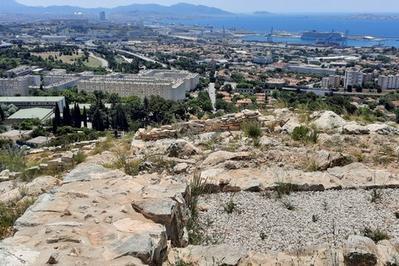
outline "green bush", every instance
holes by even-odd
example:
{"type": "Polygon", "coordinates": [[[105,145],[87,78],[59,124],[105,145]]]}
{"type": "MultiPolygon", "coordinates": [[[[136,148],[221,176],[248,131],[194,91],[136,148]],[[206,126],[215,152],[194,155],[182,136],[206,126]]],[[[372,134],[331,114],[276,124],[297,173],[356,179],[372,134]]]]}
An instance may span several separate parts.
{"type": "Polygon", "coordinates": [[[363,231],[363,235],[371,239],[376,243],[377,243],[380,241],[389,239],[389,237],[386,232],[379,230],[380,229],[373,230],[369,228],[365,228],[363,231]]]}
{"type": "Polygon", "coordinates": [[[12,203],[8,205],[6,205],[2,203],[0,203],[0,239],[4,239],[6,237],[10,236],[12,233],[12,227],[16,220],[25,212],[28,207],[34,203],[34,201],[32,200],[24,200],[17,203],[12,203]]]}
{"type": "Polygon", "coordinates": [[[257,139],[262,136],[262,130],[260,124],[257,122],[246,122],[241,126],[246,136],[253,139],[257,139]]]}
{"type": "Polygon", "coordinates": [[[294,129],[291,135],[292,139],[296,141],[300,141],[304,143],[316,143],[318,138],[318,132],[315,128],[311,128],[304,126],[299,126],[294,129]]]}

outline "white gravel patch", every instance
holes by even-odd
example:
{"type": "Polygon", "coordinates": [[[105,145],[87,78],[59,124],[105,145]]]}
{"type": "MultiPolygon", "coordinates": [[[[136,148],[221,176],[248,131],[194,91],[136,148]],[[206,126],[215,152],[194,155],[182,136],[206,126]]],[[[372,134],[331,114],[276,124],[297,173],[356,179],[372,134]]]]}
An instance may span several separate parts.
{"type": "Polygon", "coordinates": [[[279,251],[292,251],[300,249],[323,246],[340,247],[350,234],[361,234],[365,228],[378,229],[387,233],[390,238],[399,238],[399,222],[394,213],[399,210],[399,190],[393,189],[380,190],[383,198],[375,203],[371,202],[371,191],[361,190],[352,190],[313,192],[301,192],[293,193],[280,199],[263,193],[240,192],[233,194],[224,193],[205,195],[200,198],[199,205],[203,210],[199,214],[199,221],[204,231],[204,244],[211,244],[222,243],[247,250],[261,252],[266,250],[279,251]],[[231,199],[236,206],[231,214],[227,213],[224,208],[231,199]],[[294,206],[294,210],[289,210],[284,203],[294,206]]]}

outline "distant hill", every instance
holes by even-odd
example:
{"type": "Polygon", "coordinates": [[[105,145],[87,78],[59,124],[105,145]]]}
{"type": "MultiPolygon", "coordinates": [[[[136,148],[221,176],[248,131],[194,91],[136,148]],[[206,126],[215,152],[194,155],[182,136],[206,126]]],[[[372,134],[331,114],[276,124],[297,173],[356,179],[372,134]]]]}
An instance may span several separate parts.
{"type": "Polygon", "coordinates": [[[169,16],[171,15],[176,16],[225,16],[232,15],[232,13],[216,8],[200,5],[195,5],[183,3],[167,6],[155,4],[134,4],[125,6],[121,6],[113,8],[84,8],[73,6],[50,6],[46,7],[22,5],[14,0],[1,0],[0,9],[0,13],[17,14],[36,14],[59,15],[70,15],[79,12],[89,15],[97,14],[101,11],[104,11],[110,14],[122,14],[126,15],[131,14],[146,15],[169,16]]]}

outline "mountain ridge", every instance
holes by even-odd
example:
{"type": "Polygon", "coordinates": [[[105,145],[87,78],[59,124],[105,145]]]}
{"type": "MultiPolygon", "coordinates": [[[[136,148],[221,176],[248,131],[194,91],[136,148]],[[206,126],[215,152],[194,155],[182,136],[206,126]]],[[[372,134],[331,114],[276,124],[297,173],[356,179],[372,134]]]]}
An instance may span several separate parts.
{"type": "Polygon", "coordinates": [[[103,8],[99,7],[93,8],[87,8],[75,6],[65,5],[60,6],[56,5],[46,6],[31,6],[20,3],[14,0],[2,0],[3,3],[0,6],[0,13],[6,13],[21,14],[25,13],[30,14],[38,14],[43,13],[56,15],[60,14],[64,15],[71,14],[75,12],[81,12],[87,14],[96,14],[101,11],[105,11],[109,13],[122,13],[120,14],[136,13],[162,15],[172,15],[185,16],[189,15],[204,16],[225,16],[234,14],[218,8],[201,5],[196,5],[185,3],[179,3],[169,6],[157,4],[133,4],[108,8],[103,8]]]}

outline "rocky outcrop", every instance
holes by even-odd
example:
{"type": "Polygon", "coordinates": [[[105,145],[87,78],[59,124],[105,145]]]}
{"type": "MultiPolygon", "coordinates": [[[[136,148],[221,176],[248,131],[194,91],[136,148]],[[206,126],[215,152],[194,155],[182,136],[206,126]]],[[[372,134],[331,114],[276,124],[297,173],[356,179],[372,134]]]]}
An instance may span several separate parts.
{"type": "Polygon", "coordinates": [[[59,179],[49,176],[41,176],[36,178],[30,182],[25,182],[9,181],[0,183],[0,203],[6,203],[17,202],[25,197],[35,197],[47,192],[59,184],[59,179]]]}
{"type": "Polygon", "coordinates": [[[344,257],[345,265],[352,266],[360,266],[358,265],[367,266],[372,266],[377,265],[377,247],[375,243],[370,239],[366,237],[355,235],[351,235],[348,239],[345,245],[344,252],[344,257]]]}
{"type": "Polygon", "coordinates": [[[177,123],[173,126],[163,126],[159,128],[153,128],[148,130],[144,129],[140,129],[135,135],[135,139],[139,139],[147,141],[168,138],[175,138],[178,136],[183,136],[199,134],[209,132],[214,132],[235,131],[240,130],[242,123],[250,121],[257,121],[260,116],[260,113],[256,111],[244,110],[243,112],[235,114],[229,114],[219,118],[204,120],[195,120],[187,122],[177,123]]]}
{"type": "MultiPolygon", "coordinates": [[[[16,265],[43,265],[55,259],[54,251],[57,250],[56,261],[63,265],[89,264],[108,265],[119,265],[124,261],[139,261],[138,265],[161,265],[166,256],[168,238],[174,243],[184,244],[183,235],[186,218],[186,198],[189,194],[187,184],[164,180],[158,184],[154,184],[152,180],[139,176],[132,178],[119,171],[107,169],[99,165],[84,162],[64,177],[64,181],[61,186],[42,195],[15,223],[17,233],[12,237],[4,240],[0,249],[0,261],[6,261],[16,265]]],[[[40,178],[27,188],[36,193],[45,180],[40,178]]]]}
{"type": "Polygon", "coordinates": [[[345,120],[335,113],[331,111],[322,111],[324,112],[312,114],[314,119],[313,123],[315,127],[316,126],[319,130],[324,131],[330,131],[338,129],[340,129],[346,124],[345,120]]]}

